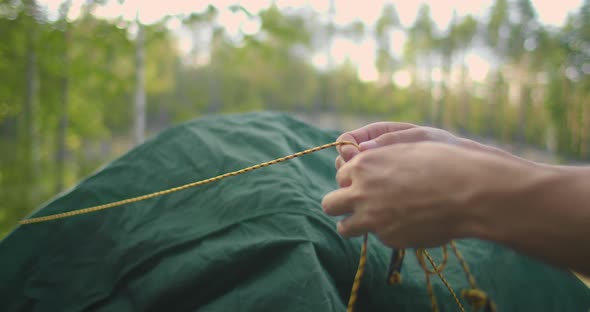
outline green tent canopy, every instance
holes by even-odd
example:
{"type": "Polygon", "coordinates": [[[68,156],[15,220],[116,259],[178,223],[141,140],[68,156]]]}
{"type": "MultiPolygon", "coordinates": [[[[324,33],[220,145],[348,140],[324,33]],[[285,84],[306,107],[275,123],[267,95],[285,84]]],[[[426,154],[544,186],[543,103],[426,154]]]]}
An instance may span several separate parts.
{"type": "MultiPolygon", "coordinates": [[[[345,311],[358,262],[362,238],[344,239],[335,230],[336,219],[325,215],[320,206],[323,195],[336,188],[334,162],[336,151],[332,148],[211,184],[140,202],[102,211],[49,222],[19,226],[0,243],[0,311],[345,311]]],[[[50,215],[128,198],[207,178],[334,141],[338,134],[320,130],[283,114],[264,112],[209,117],[170,128],[111,163],[35,212],[32,217],[50,215]]],[[[479,284],[495,301],[499,311],[589,311],[590,291],[570,272],[558,270],[494,244],[475,240],[462,240],[457,243],[479,284]]],[[[355,311],[431,311],[424,274],[415,258],[409,254],[403,262],[403,283],[389,287],[385,280],[392,251],[370,236],[367,266],[355,311]]],[[[451,255],[444,274],[457,293],[469,286],[457,260],[451,255]]],[[[433,277],[434,288],[441,311],[458,311],[454,301],[442,283],[433,277]]],[[[430,250],[437,260],[441,259],[440,250],[430,250]]]]}

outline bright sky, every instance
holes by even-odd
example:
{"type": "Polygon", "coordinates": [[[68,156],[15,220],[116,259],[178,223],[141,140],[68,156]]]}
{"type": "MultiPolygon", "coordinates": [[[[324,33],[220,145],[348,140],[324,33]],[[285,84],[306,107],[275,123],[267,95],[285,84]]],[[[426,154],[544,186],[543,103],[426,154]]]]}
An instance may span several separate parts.
{"type": "MultiPolygon", "coordinates": [[[[220,9],[218,22],[223,25],[231,36],[236,36],[241,32],[256,33],[260,26],[258,22],[250,20],[243,14],[234,14],[225,8],[237,2],[253,13],[257,12],[269,6],[272,0],[226,0],[206,1],[174,0],[159,1],[127,0],[122,4],[115,0],[110,0],[108,4],[95,10],[97,15],[105,17],[116,17],[120,16],[133,21],[138,13],[143,23],[152,23],[168,15],[187,14],[203,11],[210,2],[220,9]]],[[[430,6],[433,19],[439,28],[445,28],[456,10],[458,17],[470,14],[481,17],[485,16],[494,0],[430,0],[412,1],[376,0],[364,1],[334,0],[335,8],[334,20],[338,24],[347,24],[356,20],[360,20],[369,25],[373,25],[380,15],[382,7],[388,3],[394,3],[403,26],[409,26],[414,20],[421,4],[425,3],[430,6]]],[[[348,59],[357,65],[360,79],[373,81],[378,76],[374,66],[376,42],[371,37],[357,43],[341,37],[333,41],[331,50],[336,65],[348,59]]],[[[564,23],[569,13],[578,9],[583,0],[539,0],[532,1],[542,23],[550,25],[559,26],[564,23]]],[[[330,0],[274,0],[281,9],[308,7],[327,16],[330,6],[330,0]]],[[[481,54],[471,53],[467,58],[467,63],[471,71],[471,77],[477,80],[485,78],[490,65],[481,54]]],[[[180,50],[187,53],[194,45],[195,36],[180,28],[180,23],[172,21],[169,25],[178,36],[180,50]]],[[[397,54],[401,54],[405,39],[403,32],[392,33],[392,51],[397,54]]],[[[49,12],[54,14],[63,0],[39,0],[41,4],[47,6],[49,12]]],[[[70,18],[76,18],[85,0],[73,0],[73,6],[70,12],[70,18]]],[[[317,67],[325,67],[327,63],[325,54],[318,53],[311,59],[317,67]]],[[[401,72],[394,77],[399,84],[407,84],[408,74],[401,72]]]]}

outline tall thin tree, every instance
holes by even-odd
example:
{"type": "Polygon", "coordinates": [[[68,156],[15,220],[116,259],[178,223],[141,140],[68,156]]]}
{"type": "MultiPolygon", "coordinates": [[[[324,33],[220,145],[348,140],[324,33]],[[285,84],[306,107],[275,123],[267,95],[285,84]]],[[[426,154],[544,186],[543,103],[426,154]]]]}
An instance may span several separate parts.
{"type": "Polygon", "coordinates": [[[145,138],[146,124],[146,96],[145,91],[145,66],[144,43],[144,27],[139,18],[139,10],[136,17],[137,30],[136,47],[136,75],[135,98],[134,127],[134,143],[139,144],[143,142],[145,138]]]}
{"type": "Polygon", "coordinates": [[[56,165],[57,167],[55,187],[57,192],[61,191],[64,187],[65,183],[65,168],[67,149],[66,142],[68,123],[69,90],[70,86],[69,79],[69,74],[70,60],[69,56],[70,34],[70,26],[68,20],[68,14],[73,1],[67,0],[60,5],[60,16],[59,20],[63,29],[63,41],[61,87],[61,105],[59,105],[59,120],[57,137],[56,160],[56,165]]]}

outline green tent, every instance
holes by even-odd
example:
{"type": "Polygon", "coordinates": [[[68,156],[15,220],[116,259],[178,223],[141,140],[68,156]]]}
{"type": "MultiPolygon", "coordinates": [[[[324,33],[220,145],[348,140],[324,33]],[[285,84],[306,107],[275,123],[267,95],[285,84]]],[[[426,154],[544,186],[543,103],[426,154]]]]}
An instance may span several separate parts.
{"type": "MultiPolygon", "coordinates": [[[[335,232],[335,219],[324,214],[319,206],[323,195],[336,188],[334,162],[336,151],[332,148],[211,184],[116,208],[54,221],[19,226],[0,243],[0,311],[344,311],[357,266],[362,238],[344,239],[335,232]]],[[[193,121],[167,130],[114,161],[34,213],[33,217],[65,212],[140,195],[214,176],[334,141],[337,133],[322,131],[283,114],[265,112],[212,117],[193,121]]],[[[587,311],[590,306],[590,290],[570,273],[555,269],[494,244],[475,240],[464,240],[457,243],[481,287],[495,300],[499,311],[587,311]]],[[[356,311],[431,311],[423,272],[414,257],[407,255],[403,265],[403,283],[389,287],[385,281],[392,251],[370,236],[367,268],[361,287],[356,311]]],[[[459,263],[451,256],[444,274],[457,292],[469,286],[459,263]]],[[[432,279],[441,311],[458,311],[442,282],[432,279]]],[[[440,261],[440,251],[432,249],[431,253],[440,261]]]]}

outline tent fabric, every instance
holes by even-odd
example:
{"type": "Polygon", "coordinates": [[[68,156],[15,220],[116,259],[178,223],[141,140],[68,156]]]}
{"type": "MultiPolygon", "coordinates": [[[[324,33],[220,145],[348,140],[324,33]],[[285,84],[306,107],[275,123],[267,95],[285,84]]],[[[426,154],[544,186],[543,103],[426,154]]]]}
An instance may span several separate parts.
{"type": "MultiPolygon", "coordinates": [[[[323,195],[336,188],[334,162],[336,150],[329,149],[214,183],[137,203],[65,219],[19,226],[0,243],[0,311],[345,311],[358,262],[362,238],[344,239],[334,230],[337,219],[323,214],[320,204],[323,195]]],[[[284,114],[267,112],[207,117],[170,128],[122,156],[39,209],[32,217],[70,211],[140,195],[207,178],[334,141],[338,133],[320,130],[284,114]]],[[[590,306],[590,290],[570,273],[558,270],[494,244],[476,240],[462,240],[457,243],[479,284],[496,301],[499,311],[587,311],[590,306]]],[[[388,286],[385,279],[392,251],[371,236],[369,240],[368,261],[356,311],[431,311],[423,273],[412,252],[404,260],[402,285],[388,286]]],[[[451,255],[444,274],[457,293],[469,286],[457,260],[451,255]]],[[[443,283],[433,276],[434,288],[441,311],[458,311],[443,283]]],[[[440,250],[429,251],[440,261],[440,250]]]]}

